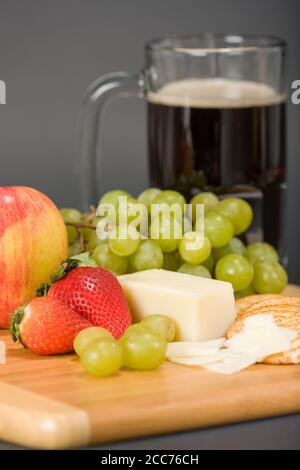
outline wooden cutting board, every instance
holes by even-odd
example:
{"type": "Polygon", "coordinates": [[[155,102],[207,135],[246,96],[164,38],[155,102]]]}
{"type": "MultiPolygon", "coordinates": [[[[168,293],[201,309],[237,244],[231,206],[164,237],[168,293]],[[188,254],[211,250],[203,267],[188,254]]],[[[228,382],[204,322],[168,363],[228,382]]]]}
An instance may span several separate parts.
{"type": "MultiPolygon", "coordinates": [[[[182,366],[166,363],[158,370],[146,372],[122,371],[110,378],[98,379],[85,375],[76,356],[38,357],[18,345],[13,344],[7,332],[1,330],[0,339],[5,341],[7,346],[7,364],[0,367],[0,439],[26,446],[42,448],[59,448],[76,447],[116,440],[204,427],[291,413],[300,412],[300,366],[278,366],[256,365],[234,376],[226,376],[212,373],[200,368],[182,366]]],[[[288,294],[300,296],[300,288],[290,285],[288,294]]]]}

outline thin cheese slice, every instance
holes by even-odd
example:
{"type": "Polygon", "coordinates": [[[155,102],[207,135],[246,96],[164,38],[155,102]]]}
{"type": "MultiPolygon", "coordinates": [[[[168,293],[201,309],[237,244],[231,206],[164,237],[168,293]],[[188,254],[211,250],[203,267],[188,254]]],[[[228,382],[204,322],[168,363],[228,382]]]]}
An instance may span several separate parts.
{"type": "Polygon", "coordinates": [[[243,330],[239,333],[235,335],[229,340],[226,341],[225,346],[233,351],[245,354],[255,355],[259,363],[263,358],[291,349],[291,342],[298,336],[296,331],[283,328],[277,326],[272,316],[267,314],[260,314],[246,319],[243,330]]]}
{"type": "Polygon", "coordinates": [[[6,364],[6,347],[4,342],[2,341],[0,341],[0,365],[2,365],[6,364]]]}
{"type": "Polygon", "coordinates": [[[171,356],[167,359],[171,362],[183,365],[196,366],[203,366],[221,361],[228,357],[232,355],[232,351],[225,349],[220,350],[210,354],[205,354],[193,357],[181,357],[171,356]]]}
{"type": "Polygon", "coordinates": [[[275,326],[276,328],[276,325],[274,321],[273,316],[269,314],[258,314],[256,315],[250,316],[246,318],[244,324],[246,329],[249,330],[266,330],[266,328],[269,328],[275,326]]]}
{"type": "Polygon", "coordinates": [[[229,340],[225,341],[224,338],[203,342],[177,342],[168,344],[167,356],[170,361],[179,364],[193,366],[202,366],[210,371],[225,374],[234,374],[254,364],[271,355],[288,350],[292,347],[292,342],[297,336],[297,332],[289,329],[278,327],[271,314],[259,314],[245,319],[244,327],[242,331],[234,336],[229,340]]]}
{"type": "Polygon", "coordinates": [[[285,337],[279,333],[274,331],[272,334],[267,334],[255,333],[251,334],[243,333],[239,334],[239,337],[234,337],[228,341],[227,347],[233,351],[246,354],[251,354],[256,356],[258,360],[260,360],[271,355],[279,353],[290,349],[291,345],[291,340],[287,337],[285,337]]]}
{"type": "Polygon", "coordinates": [[[230,355],[222,360],[205,366],[206,369],[212,372],[214,372],[228,375],[236,373],[253,365],[257,362],[256,356],[244,354],[235,353],[230,355]]]}
{"type": "Polygon", "coordinates": [[[166,354],[167,358],[172,357],[197,357],[201,355],[207,355],[216,353],[225,342],[225,338],[220,338],[220,339],[203,342],[173,342],[168,344],[167,352],[166,354]]]}

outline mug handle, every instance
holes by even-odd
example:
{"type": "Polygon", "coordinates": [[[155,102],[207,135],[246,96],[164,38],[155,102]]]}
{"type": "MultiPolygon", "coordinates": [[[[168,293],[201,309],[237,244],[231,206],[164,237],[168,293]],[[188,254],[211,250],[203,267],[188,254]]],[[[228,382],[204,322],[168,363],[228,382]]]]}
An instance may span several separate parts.
{"type": "Polygon", "coordinates": [[[80,130],[79,163],[78,167],[81,197],[81,202],[84,209],[88,209],[89,205],[97,203],[97,198],[99,197],[101,158],[101,131],[106,107],[115,97],[133,97],[144,98],[144,76],[143,72],[134,75],[124,72],[117,72],[102,76],[92,83],[87,90],[83,98],[80,113],[80,130]]]}

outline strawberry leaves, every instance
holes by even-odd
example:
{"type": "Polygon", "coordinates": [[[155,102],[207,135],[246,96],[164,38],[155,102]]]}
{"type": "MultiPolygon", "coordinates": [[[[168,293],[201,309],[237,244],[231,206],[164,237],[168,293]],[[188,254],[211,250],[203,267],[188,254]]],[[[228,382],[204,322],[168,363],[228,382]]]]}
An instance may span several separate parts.
{"type": "Polygon", "coordinates": [[[83,252],[85,253],[78,254],[71,257],[70,260],[78,262],[76,267],[97,267],[97,265],[95,261],[91,258],[89,252],[83,252]]]}
{"type": "Polygon", "coordinates": [[[47,283],[42,283],[36,291],[36,296],[38,297],[42,297],[46,295],[47,295],[48,292],[51,286],[51,285],[47,283]]]}
{"type": "Polygon", "coordinates": [[[18,341],[22,342],[21,339],[20,331],[19,326],[24,316],[24,307],[18,307],[15,312],[12,318],[10,325],[10,334],[14,342],[18,341]]]}
{"type": "Polygon", "coordinates": [[[65,277],[68,273],[74,269],[81,267],[92,267],[96,269],[97,265],[88,252],[86,252],[70,257],[61,263],[61,265],[55,270],[50,279],[51,284],[47,283],[42,283],[36,291],[36,297],[46,296],[52,284],[61,279],[65,277]]]}
{"type": "Polygon", "coordinates": [[[69,272],[79,267],[97,267],[97,265],[93,259],[90,256],[88,252],[85,252],[80,254],[71,257],[64,261],[54,273],[51,277],[51,282],[53,283],[62,278],[69,272]]]}

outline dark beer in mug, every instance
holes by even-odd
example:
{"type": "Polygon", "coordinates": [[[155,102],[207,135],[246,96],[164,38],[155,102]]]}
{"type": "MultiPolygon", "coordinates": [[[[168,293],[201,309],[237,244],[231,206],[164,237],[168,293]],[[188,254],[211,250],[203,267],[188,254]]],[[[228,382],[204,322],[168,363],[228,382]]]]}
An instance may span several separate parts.
{"type": "Polygon", "coordinates": [[[221,198],[230,195],[244,198],[253,206],[255,217],[252,226],[247,234],[248,242],[264,240],[272,244],[282,253],[284,249],[284,215],[286,186],[285,181],[286,172],[285,137],[285,105],[284,98],[267,85],[248,81],[211,78],[213,79],[192,79],[172,82],[165,85],[157,91],[148,93],[149,158],[151,185],[183,191],[187,198],[202,190],[216,192],[221,198]]]}

